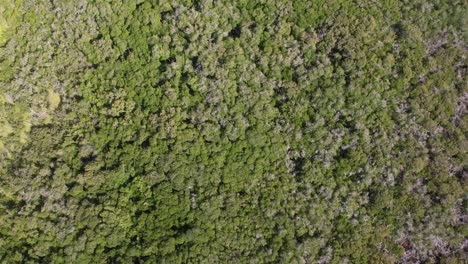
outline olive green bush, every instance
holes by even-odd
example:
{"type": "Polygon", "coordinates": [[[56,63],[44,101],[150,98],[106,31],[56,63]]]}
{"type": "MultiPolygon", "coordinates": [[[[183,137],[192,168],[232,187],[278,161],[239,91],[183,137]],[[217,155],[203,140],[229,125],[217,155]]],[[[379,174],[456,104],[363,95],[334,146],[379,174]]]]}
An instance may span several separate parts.
{"type": "Polygon", "coordinates": [[[207,0],[22,0],[0,0],[0,263],[461,263],[466,260],[467,118],[468,93],[466,75],[466,0],[358,0],[294,0],[217,1],[207,0]]]}

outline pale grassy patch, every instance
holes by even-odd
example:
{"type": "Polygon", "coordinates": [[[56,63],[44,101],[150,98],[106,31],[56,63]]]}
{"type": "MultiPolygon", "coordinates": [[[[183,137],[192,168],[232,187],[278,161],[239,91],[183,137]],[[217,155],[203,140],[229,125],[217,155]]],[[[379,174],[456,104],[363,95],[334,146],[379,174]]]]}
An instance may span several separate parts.
{"type": "Polygon", "coordinates": [[[52,111],[56,109],[60,103],[60,98],[59,94],[54,91],[53,89],[49,89],[48,91],[48,95],[49,107],[52,111]]]}
{"type": "MultiPolygon", "coordinates": [[[[6,36],[6,32],[8,28],[8,24],[6,19],[5,18],[4,13],[5,15],[5,10],[4,12],[5,7],[0,7],[0,45],[3,45],[6,41],[7,40],[6,36]]],[[[1,5],[3,3],[1,2],[0,2],[1,5]]]]}

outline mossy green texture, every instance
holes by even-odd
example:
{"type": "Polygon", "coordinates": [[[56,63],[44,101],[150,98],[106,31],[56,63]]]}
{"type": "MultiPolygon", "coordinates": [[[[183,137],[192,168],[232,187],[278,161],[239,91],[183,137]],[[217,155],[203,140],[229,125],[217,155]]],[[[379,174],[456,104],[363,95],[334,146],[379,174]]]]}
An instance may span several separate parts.
{"type": "MultiPolygon", "coordinates": [[[[381,1],[267,0],[212,1],[208,0],[69,1],[13,0],[0,11],[15,17],[0,46],[0,262],[10,263],[440,263],[461,263],[466,257],[466,148],[468,90],[466,84],[466,1],[448,0],[381,1]]],[[[5,24],[1,18],[0,33],[5,24]]]]}

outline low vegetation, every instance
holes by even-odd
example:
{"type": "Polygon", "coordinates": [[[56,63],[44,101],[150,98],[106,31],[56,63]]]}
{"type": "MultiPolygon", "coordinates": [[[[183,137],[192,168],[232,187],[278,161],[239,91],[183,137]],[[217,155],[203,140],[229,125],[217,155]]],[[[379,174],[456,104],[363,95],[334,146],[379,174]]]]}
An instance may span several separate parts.
{"type": "Polygon", "coordinates": [[[460,263],[466,260],[467,122],[466,1],[451,0],[375,1],[316,0],[312,1],[255,0],[223,1],[199,0],[101,0],[22,0],[0,0],[0,262],[11,263],[460,263]]]}

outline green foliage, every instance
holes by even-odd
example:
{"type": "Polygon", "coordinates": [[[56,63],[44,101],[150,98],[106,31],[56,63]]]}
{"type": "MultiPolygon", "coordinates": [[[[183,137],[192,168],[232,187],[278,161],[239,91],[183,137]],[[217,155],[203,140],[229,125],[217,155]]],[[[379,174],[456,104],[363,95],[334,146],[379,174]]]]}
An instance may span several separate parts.
{"type": "Polygon", "coordinates": [[[323,1],[284,1],[280,0],[234,1],[149,0],[129,1],[20,1],[0,0],[0,263],[272,263],[382,263],[433,262],[462,263],[466,236],[466,112],[467,106],[465,24],[466,3],[462,1],[323,1]]]}

